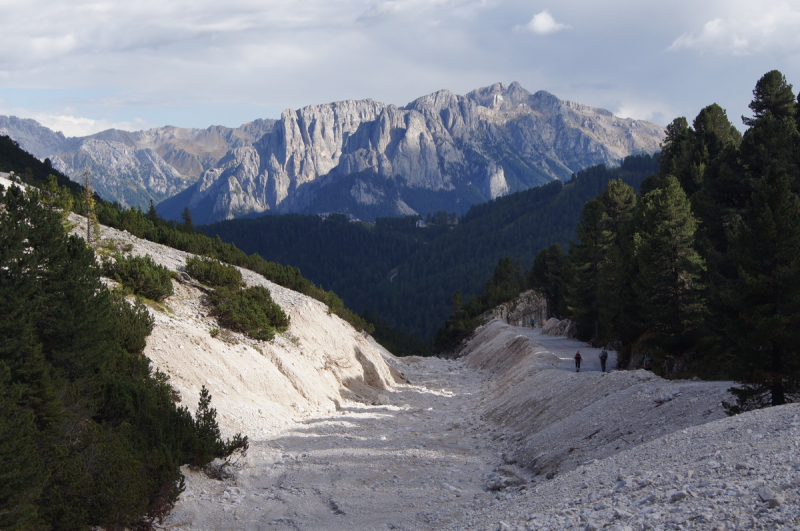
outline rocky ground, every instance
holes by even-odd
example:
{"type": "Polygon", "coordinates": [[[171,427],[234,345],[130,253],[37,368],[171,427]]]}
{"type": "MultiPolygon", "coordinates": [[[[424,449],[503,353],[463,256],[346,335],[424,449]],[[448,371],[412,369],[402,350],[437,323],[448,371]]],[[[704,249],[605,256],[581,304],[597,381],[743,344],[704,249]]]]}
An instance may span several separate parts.
{"type": "Polygon", "coordinates": [[[166,526],[172,529],[444,529],[515,530],[538,529],[800,529],[800,453],[800,405],[791,405],[727,419],[719,406],[729,383],[668,381],[641,370],[601,374],[592,349],[582,345],[587,364],[579,375],[570,361],[577,344],[563,338],[542,338],[534,331],[512,327],[496,321],[485,327],[473,341],[468,357],[453,361],[411,358],[394,361],[410,381],[384,393],[387,404],[353,406],[297,423],[290,430],[258,442],[230,478],[221,482],[190,472],[189,488],[166,526]],[[529,449],[560,458],[545,465],[525,461],[529,449]],[[560,391],[581,387],[599,410],[560,391]],[[554,415],[517,414],[537,402],[554,415]],[[613,401],[619,402],[616,410],[599,414],[613,401]]]}

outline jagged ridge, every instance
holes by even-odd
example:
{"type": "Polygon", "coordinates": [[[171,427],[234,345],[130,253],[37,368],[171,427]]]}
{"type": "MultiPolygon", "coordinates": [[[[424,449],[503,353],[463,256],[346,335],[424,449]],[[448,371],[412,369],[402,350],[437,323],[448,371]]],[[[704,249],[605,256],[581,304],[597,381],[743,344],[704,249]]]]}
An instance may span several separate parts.
{"type": "Polygon", "coordinates": [[[333,209],[362,217],[378,203],[386,215],[437,210],[464,211],[472,204],[570,176],[575,172],[595,164],[615,165],[628,154],[657,151],[664,133],[661,127],[647,122],[619,118],[604,110],[561,100],[546,92],[529,93],[517,83],[506,86],[500,83],[460,96],[445,90],[424,96],[401,108],[368,100],[352,100],[285,111],[273,130],[249,147],[231,150],[216,168],[208,170],[187,193],[163,203],[160,211],[173,219],[187,205],[199,221],[206,222],[268,212],[319,212],[317,197],[343,187],[342,200],[333,209]],[[342,179],[359,173],[361,178],[342,179]],[[382,183],[393,181],[388,189],[382,183]]]}

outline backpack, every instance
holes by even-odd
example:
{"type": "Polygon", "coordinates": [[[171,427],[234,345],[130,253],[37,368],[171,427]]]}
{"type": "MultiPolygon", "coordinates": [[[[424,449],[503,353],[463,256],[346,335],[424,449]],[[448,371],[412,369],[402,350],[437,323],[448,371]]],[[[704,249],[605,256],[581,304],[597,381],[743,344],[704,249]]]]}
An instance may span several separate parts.
{"type": "Polygon", "coordinates": [[[600,358],[602,361],[606,361],[608,357],[608,353],[604,350],[601,353],[600,358]]]}
{"type": "Polygon", "coordinates": [[[652,369],[652,359],[650,358],[646,358],[644,361],[644,369],[648,370],[652,369]]]}

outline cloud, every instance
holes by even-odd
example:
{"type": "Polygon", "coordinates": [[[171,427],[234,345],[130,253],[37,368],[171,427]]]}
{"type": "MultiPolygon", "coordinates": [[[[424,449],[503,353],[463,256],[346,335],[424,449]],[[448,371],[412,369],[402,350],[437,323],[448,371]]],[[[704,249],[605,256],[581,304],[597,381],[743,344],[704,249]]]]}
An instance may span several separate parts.
{"type": "Polygon", "coordinates": [[[762,53],[779,52],[800,53],[800,9],[786,2],[732,3],[727,13],[704,23],[701,30],[697,32],[686,32],[677,37],[667,49],[669,51],[694,50],[699,52],[723,55],[745,56],[762,53]]]}
{"type": "Polygon", "coordinates": [[[28,111],[21,109],[8,114],[13,114],[21,117],[34,119],[42,125],[56,131],[61,131],[66,137],[82,136],[86,136],[110,129],[118,129],[128,131],[135,131],[152,127],[152,125],[140,120],[135,120],[132,122],[115,122],[108,120],[100,120],[63,114],[50,114],[28,111]]]}
{"type": "Polygon", "coordinates": [[[630,118],[640,120],[644,120],[661,125],[665,125],[675,116],[675,111],[662,102],[650,101],[645,100],[638,97],[626,97],[618,106],[613,113],[620,118],[630,118]]]}
{"type": "Polygon", "coordinates": [[[548,10],[544,10],[533,16],[530,22],[524,26],[519,26],[514,29],[522,29],[541,35],[545,35],[557,32],[570,27],[564,24],[559,23],[555,20],[548,10]]]}

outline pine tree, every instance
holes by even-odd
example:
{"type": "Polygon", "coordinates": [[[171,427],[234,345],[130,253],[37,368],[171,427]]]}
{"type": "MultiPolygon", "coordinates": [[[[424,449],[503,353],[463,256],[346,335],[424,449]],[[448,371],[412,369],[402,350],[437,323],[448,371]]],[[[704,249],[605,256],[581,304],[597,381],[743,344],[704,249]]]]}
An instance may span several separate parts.
{"type": "Polygon", "coordinates": [[[84,214],[86,218],[86,241],[90,246],[94,241],[99,239],[100,231],[99,221],[97,217],[96,208],[95,192],[91,184],[91,174],[86,170],[83,175],[83,202],[84,214]]]}
{"type": "Polygon", "coordinates": [[[577,323],[579,337],[584,340],[595,340],[599,339],[600,327],[597,299],[601,267],[608,248],[613,242],[613,235],[606,228],[604,208],[600,200],[594,198],[585,204],[582,212],[581,221],[577,229],[578,243],[572,246],[570,260],[574,276],[567,293],[568,308],[573,320],[577,323]]]}
{"type": "Polygon", "coordinates": [[[662,349],[679,354],[686,352],[696,340],[697,327],[702,321],[705,312],[704,287],[701,280],[705,265],[695,248],[694,236],[697,226],[686,196],[676,177],[668,176],[663,188],[654,190],[643,197],[636,212],[635,231],[633,235],[634,261],[637,272],[633,285],[637,300],[642,327],[650,332],[656,345],[662,349]]]}
{"type": "Polygon", "coordinates": [[[629,227],[637,201],[634,189],[617,179],[609,182],[600,198],[604,211],[603,223],[604,229],[612,238],[605,250],[603,261],[601,265],[597,286],[597,301],[599,326],[598,333],[598,340],[618,340],[622,338],[625,318],[624,314],[633,296],[630,284],[626,279],[630,276],[629,265],[625,259],[630,247],[629,227]]]}
{"type": "Polygon", "coordinates": [[[567,308],[565,298],[566,285],[568,280],[567,263],[567,257],[564,253],[560,244],[556,243],[544,249],[537,254],[528,278],[529,285],[543,294],[547,302],[547,316],[563,319],[567,316],[567,308]]]}
{"type": "Polygon", "coordinates": [[[744,389],[738,390],[739,403],[735,409],[739,410],[766,405],[777,405],[800,400],[800,287],[800,198],[791,189],[791,178],[778,167],[774,167],[767,176],[759,181],[752,200],[731,236],[731,256],[738,269],[737,280],[731,285],[726,298],[734,310],[735,317],[729,320],[728,332],[738,347],[734,367],[737,380],[745,384],[744,389]]]}

